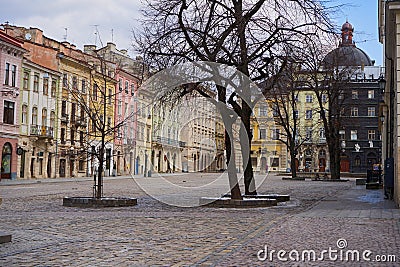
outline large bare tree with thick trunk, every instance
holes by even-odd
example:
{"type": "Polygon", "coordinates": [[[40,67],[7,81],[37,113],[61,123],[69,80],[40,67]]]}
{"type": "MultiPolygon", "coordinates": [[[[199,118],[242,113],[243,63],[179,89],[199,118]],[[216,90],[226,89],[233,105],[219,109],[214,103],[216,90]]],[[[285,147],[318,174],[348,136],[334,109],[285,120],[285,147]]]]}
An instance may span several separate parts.
{"type": "MultiPolygon", "coordinates": [[[[143,54],[148,63],[155,68],[162,69],[175,64],[190,61],[208,61],[232,66],[255,82],[260,82],[275,76],[284,64],[288,48],[298,46],[306,36],[331,29],[329,20],[321,1],[307,0],[256,0],[252,1],[234,0],[173,0],[169,1],[157,0],[147,0],[144,12],[143,31],[135,36],[138,51],[143,54]]],[[[216,86],[218,101],[234,109],[241,121],[241,138],[245,138],[247,142],[240,142],[247,145],[252,139],[250,120],[254,104],[250,91],[243,88],[240,94],[230,92],[221,86],[216,86]]],[[[244,159],[244,172],[245,194],[256,194],[252,164],[249,156],[244,159]]],[[[241,198],[236,189],[232,194],[232,198],[241,198]]]]}

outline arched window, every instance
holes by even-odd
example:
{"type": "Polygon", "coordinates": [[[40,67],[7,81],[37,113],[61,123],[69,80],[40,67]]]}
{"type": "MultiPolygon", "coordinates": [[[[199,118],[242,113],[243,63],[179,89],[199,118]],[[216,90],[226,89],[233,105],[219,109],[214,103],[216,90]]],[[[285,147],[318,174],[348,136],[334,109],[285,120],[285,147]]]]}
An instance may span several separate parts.
{"type": "Polygon", "coordinates": [[[37,120],[38,112],[37,107],[33,107],[32,112],[32,123],[33,125],[37,125],[37,120]]]}
{"type": "Polygon", "coordinates": [[[11,159],[12,152],[12,148],[11,144],[7,142],[8,143],[5,143],[2,149],[1,171],[1,178],[5,178],[10,179],[11,177],[11,169],[12,157],[11,159]]]}
{"type": "Polygon", "coordinates": [[[53,111],[51,111],[50,118],[50,127],[54,128],[55,126],[55,112],[53,111]]]}
{"type": "Polygon", "coordinates": [[[28,107],[25,103],[22,107],[21,122],[23,124],[27,124],[28,108],[28,107]]]}
{"type": "Polygon", "coordinates": [[[48,109],[44,108],[42,110],[42,123],[41,121],[42,126],[47,126],[47,110],[48,109]]]}

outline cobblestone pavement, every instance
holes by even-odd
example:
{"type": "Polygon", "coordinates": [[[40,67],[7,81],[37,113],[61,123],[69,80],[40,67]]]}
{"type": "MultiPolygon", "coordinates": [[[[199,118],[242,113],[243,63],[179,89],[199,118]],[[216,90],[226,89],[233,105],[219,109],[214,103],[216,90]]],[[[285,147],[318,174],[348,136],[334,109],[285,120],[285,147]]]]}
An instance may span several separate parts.
{"type": "MultiPolygon", "coordinates": [[[[135,179],[146,179],[147,183],[159,186],[159,178],[106,178],[104,192],[106,196],[138,197],[138,206],[123,208],[71,208],[62,206],[62,198],[66,196],[87,196],[91,194],[92,179],[68,179],[31,181],[0,181],[0,196],[4,198],[0,209],[0,230],[14,235],[12,243],[0,244],[0,266],[213,266],[374,266],[400,266],[400,213],[390,201],[383,200],[382,190],[366,190],[364,186],[356,186],[354,180],[341,183],[314,181],[284,181],[278,176],[270,175],[258,189],[258,193],[270,193],[291,194],[292,201],[270,208],[244,209],[223,209],[199,207],[187,208],[166,205],[145,194],[135,183],[135,179]],[[331,248],[346,256],[346,250],[371,250],[371,262],[346,261],[345,257],[332,261],[326,253],[324,260],[284,261],[278,260],[277,252],[263,261],[258,259],[263,257],[267,248],[269,257],[271,250],[285,250],[287,259],[290,251],[297,250],[300,254],[305,250],[315,250],[318,258],[321,251],[331,248]],[[378,254],[384,256],[396,255],[397,262],[383,263],[375,261],[378,254]],[[337,241],[347,242],[347,246],[339,250],[337,241]]],[[[170,182],[178,185],[195,186],[214,180],[216,174],[177,174],[166,177],[170,182]]],[[[177,198],[180,192],[166,192],[162,194],[175,194],[177,198]]]]}

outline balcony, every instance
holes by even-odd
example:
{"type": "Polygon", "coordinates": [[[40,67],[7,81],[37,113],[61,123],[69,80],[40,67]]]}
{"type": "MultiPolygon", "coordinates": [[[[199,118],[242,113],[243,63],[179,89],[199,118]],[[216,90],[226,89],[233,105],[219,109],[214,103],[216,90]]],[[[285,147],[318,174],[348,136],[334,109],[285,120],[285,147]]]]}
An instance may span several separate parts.
{"type": "Polygon", "coordinates": [[[30,135],[44,138],[51,138],[51,140],[54,136],[53,127],[44,126],[38,125],[31,125],[30,128],[30,135]]]}
{"type": "Polygon", "coordinates": [[[184,142],[175,140],[170,138],[158,136],[155,136],[153,140],[155,142],[159,143],[163,145],[169,145],[177,147],[183,147],[187,144],[184,142]]]}
{"type": "Polygon", "coordinates": [[[85,118],[77,117],[76,118],[74,121],[76,126],[87,127],[87,123],[85,118]]]}
{"type": "Polygon", "coordinates": [[[68,114],[62,114],[61,117],[61,122],[64,123],[68,123],[69,121],[68,114]]]}

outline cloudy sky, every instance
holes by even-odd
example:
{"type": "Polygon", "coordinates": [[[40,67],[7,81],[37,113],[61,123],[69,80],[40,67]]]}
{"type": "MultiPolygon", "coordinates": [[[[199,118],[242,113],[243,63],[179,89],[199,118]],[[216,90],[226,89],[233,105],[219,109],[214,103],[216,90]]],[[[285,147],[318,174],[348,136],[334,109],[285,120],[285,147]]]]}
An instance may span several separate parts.
{"type": "MultiPolygon", "coordinates": [[[[78,48],[82,49],[84,44],[96,44],[100,46],[99,36],[104,45],[108,42],[113,41],[119,49],[128,49],[131,55],[134,55],[131,47],[132,31],[134,27],[141,27],[137,21],[140,17],[141,0],[11,0],[0,0],[0,23],[8,22],[13,25],[28,27],[36,27],[42,29],[45,35],[56,40],[62,41],[66,37],[68,41],[75,44],[78,48]],[[99,34],[96,34],[96,24],[99,34]]],[[[333,4],[352,3],[332,18],[340,26],[348,19],[355,28],[354,40],[357,42],[357,46],[370,55],[371,59],[375,59],[377,65],[382,65],[382,46],[378,43],[377,24],[377,0],[333,0],[333,4]]]]}

